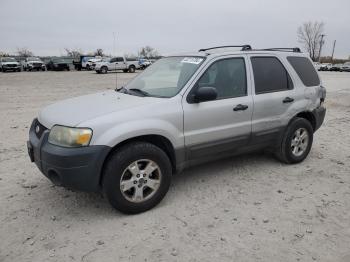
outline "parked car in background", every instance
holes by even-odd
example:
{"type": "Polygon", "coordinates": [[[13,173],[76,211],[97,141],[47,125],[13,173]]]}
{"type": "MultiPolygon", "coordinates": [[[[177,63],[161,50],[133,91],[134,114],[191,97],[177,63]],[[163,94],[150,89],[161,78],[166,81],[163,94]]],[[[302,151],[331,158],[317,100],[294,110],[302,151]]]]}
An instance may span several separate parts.
{"type": "Polygon", "coordinates": [[[316,70],[320,71],[320,67],[321,69],[322,64],[318,62],[314,62],[314,67],[315,65],[316,70]]]}
{"type": "Polygon", "coordinates": [[[106,73],[109,71],[123,70],[121,71],[126,72],[134,73],[136,69],[140,69],[140,66],[138,61],[137,60],[127,61],[125,57],[121,56],[119,57],[115,57],[104,59],[103,61],[99,62],[96,63],[95,70],[98,73],[106,73]]]}
{"type": "Polygon", "coordinates": [[[329,69],[329,71],[340,71],[340,69],[342,65],[343,64],[333,64],[329,69]]]}
{"type": "Polygon", "coordinates": [[[152,63],[150,60],[146,59],[142,59],[144,58],[140,59],[139,60],[140,68],[143,69],[144,69],[151,65],[152,63]]]}
{"type": "Polygon", "coordinates": [[[347,62],[345,63],[341,66],[340,71],[345,72],[350,72],[350,62],[347,62]]]}
{"type": "Polygon", "coordinates": [[[21,70],[21,66],[19,62],[14,58],[10,57],[0,57],[0,70],[3,72],[11,71],[15,71],[20,72],[21,70]]]}
{"type": "Polygon", "coordinates": [[[319,68],[319,71],[329,71],[329,70],[332,65],[331,63],[322,63],[319,68]]]}
{"type": "Polygon", "coordinates": [[[79,71],[83,70],[81,69],[86,69],[87,62],[91,59],[93,59],[96,57],[89,55],[82,55],[78,57],[73,60],[73,64],[75,69],[79,71]]]}
{"type": "Polygon", "coordinates": [[[30,71],[34,70],[38,71],[40,70],[45,71],[46,69],[45,63],[39,58],[37,57],[28,57],[23,60],[25,61],[22,61],[22,66],[24,71],[30,71]]]}
{"type": "Polygon", "coordinates": [[[70,69],[69,65],[64,59],[60,58],[52,58],[50,59],[49,59],[46,65],[47,70],[61,71],[65,70],[69,71],[70,69]]]}

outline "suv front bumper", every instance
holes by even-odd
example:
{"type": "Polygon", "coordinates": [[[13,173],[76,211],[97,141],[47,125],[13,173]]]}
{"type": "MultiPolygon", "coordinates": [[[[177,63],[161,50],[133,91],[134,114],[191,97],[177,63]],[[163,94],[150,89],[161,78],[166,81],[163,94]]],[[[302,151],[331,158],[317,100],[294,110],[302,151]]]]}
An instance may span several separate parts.
{"type": "Polygon", "coordinates": [[[29,140],[27,143],[28,153],[31,161],[35,163],[41,172],[55,184],[83,191],[100,191],[100,180],[103,163],[110,149],[108,146],[93,146],[74,148],[70,148],[62,147],[50,144],[48,141],[49,130],[47,129],[42,132],[35,132],[44,127],[39,123],[37,119],[34,119],[29,132],[29,140]],[[36,129],[38,125],[40,129],[36,129]]]}

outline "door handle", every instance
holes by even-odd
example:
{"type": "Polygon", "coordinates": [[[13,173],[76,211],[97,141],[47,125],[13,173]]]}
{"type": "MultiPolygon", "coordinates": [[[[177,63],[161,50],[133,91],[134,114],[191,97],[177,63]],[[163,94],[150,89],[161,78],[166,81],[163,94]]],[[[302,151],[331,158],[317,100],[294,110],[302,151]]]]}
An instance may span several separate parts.
{"type": "Polygon", "coordinates": [[[289,97],[285,97],[287,98],[284,98],[283,103],[290,103],[294,101],[294,99],[289,97]]]}
{"type": "Polygon", "coordinates": [[[248,105],[246,105],[238,104],[237,106],[233,108],[233,111],[243,111],[247,109],[248,107],[248,105]]]}

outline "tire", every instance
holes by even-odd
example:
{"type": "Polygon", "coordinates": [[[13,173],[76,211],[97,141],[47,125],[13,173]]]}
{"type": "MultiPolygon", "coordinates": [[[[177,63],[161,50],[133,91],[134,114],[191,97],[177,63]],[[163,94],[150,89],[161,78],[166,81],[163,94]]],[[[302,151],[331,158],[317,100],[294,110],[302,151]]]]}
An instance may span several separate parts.
{"type": "Polygon", "coordinates": [[[283,162],[289,164],[293,164],[301,162],[307,157],[311,149],[313,140],[313,129],[311,124],[307,119],[297,117],[292,120],[287,127],[284,133],[283,137],[279,146],[275,154],[278,159],[283,162]]]}
{"type": "Polygon", "coordinates": [[[123,69],[123,72],[126,73],[128,72],[128,69],[123,69]]]}
{"type": "Polygon", "coordinates": [[[112,206],[116,209],[124,213],[131,214],[141,213],[150,209],[157,205],[165,196],[170,186],[172,175],[172,167],[169,159],[165,152],[156,146],[152,144],[144,142],[133,142],[125,145],[111,155],[108,160],[103,173],[103,190],[112,206]],[[158,167],[148,174],[148,172],[142,173],[146,168],[147,164],[158,167]],[[123,180],[130,189],[123,191],[121,187],[123,180]],[[134,167],[137,162],[137,171],[130,172],[130,166],[134,167]],[[142,193],[142,197],[136,197],[137,190],[142,193]],[[151,180],[155,190],[149,187],[151,180]],[[142,175],[137,179],[137,173],[142,175]]]}
{"type": "Polygon", "coordinates": [[[105,66],[101,67],[101,71],[100,69],[101,73],[106,74],[108,73],[108,68],[105,66]]]}
{"type": "Polygon", "coordinates": [[[87,64],[86,66],[86,70],[90,71],[91,70],[90,65],[87,64]]]}
{"type": "Polygon", "coordinates": [[[135,71],[135,66],[131,65],[131,67],[130,65],[128,70],[130,73],[134,73],[135,71]]]}

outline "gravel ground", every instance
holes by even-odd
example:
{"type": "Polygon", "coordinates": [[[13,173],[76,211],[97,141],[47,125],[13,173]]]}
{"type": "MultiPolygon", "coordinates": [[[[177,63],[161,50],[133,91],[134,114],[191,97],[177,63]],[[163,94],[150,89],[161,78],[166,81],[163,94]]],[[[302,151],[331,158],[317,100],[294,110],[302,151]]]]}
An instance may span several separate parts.
{"type": "MultiPolygon", "coordinates": [[[[60,187],[53,186],[28,159],[25,143],[28,137],[28,127],[40,108],[58,100],[115,87],[116,74],[98,75],[92,72],[20,72],[22,73],[0,73],[0,261],[208,261],[350,261],[350,73],[324,72],[321,76],[328,92],[326,102],[328,110],[325,123],[315,135],[313,147],[309,156],[303,163],[296,165],[282,164],[269,155],[255,154],[241,156],[189,169],[174,177],[171,189],[161,204],[149,212],[132,216],[123,215],[112,209],[101,195],[70,191],[60,187]]],[[[118,80],[121,85],[137,74],[119,73],[118,80]]]]}

